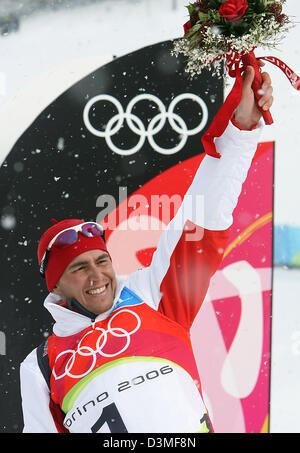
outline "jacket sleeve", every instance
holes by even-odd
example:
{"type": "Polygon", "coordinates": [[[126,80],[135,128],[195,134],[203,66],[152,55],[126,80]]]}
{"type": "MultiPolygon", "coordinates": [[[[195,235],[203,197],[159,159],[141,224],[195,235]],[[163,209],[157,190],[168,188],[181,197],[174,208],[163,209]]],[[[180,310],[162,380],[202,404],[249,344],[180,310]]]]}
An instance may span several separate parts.
{"type": "Polygon", "coordinates": [[[57,433],[59,432],[53,418],[50,408],[50,393],[46,382],[39,368],[37,361],[36,349],[31,352],[21,364],[20,371],[21,393],[24,425],[23,432],[26,433],[57,433]]]}
{"type": "Polygon", "coordinates": [[[189,329],[205,297],[212,276],[220,265],[226,246],[229,234],[229,229],[233,221],[233,212],[235,208],[258,144],[259,137],[262,129],[262,121],[254,131],[241,131],[230,122],[223,135],[215,140],[217,151],[221,154],[221,158],[217,159],[207,155],[203,159],[177,213],[163,232],[161,236],[150,266],[138,271],[131,275],[129,281],[135,291],[156,309],[185,327],[189,329]]]}

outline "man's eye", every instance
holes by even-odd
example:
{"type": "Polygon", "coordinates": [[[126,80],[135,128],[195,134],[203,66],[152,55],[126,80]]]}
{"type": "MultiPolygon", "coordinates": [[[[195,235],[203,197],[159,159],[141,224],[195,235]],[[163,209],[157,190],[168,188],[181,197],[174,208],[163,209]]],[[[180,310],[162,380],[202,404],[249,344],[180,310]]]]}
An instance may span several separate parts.
{"type": "Polygon", "coordinates": [[[82,266],[77,268],[73,271],[76,272],[77,272],[85,268],[82,266]]]}

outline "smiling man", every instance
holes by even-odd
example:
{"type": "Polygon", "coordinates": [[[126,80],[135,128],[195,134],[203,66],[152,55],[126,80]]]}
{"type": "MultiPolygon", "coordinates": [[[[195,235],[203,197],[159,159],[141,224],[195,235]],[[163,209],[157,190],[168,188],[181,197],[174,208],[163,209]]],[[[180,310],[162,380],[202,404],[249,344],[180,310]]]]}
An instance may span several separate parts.
{"type": "MultiPolygon", "coordinates": [[[[105,243],[103,231],[99,224],[78,219],[69,219],[54,223],[43,235],[39,243],[38,254],[41,274],[45,277],[49,293],[44,304],[55,320],[53,331],[45,343],[30,353],[21,365],[21,385],[25,432],[117,433],[132,432],[155,433],[212,432],[212,426],[202,395],[202,389],[190,339],[190,329],[205,297],[211,279],[221,262],[232,222],[232,215],[257,146],[262,124],[257,125],[261,117],[252,93],[253,70],[249,69],[244,73],[242,98],[234,118],[221,137],[215,140],[217,150],[221,155],[221,159],[205,156],[187,193],[196,200],[200,194],[204,199],[204,217],[199,217],[199,209],[185,210],[186,196],[176,215],[162,234],[150,265],[122,279],[115,274],[111,257],[105,243]]],[[[265,93],[259,104],[269,109],[273,101],[270,77],[265,72],[262,87],[265,93]]]]}
{"type": "Polygon", "coordinates": [[[103,228],[95,222],[85,222],[79,219],[69,219],[59,222],[52,218],[54,225],[46,231],[39,242],[38,253],[41,275],[46,278],[47,286],[50,292],[58,296],[63,301],[61,305],[86,315],[94,317],[110,309],[114,300],[116,289],[116,278],[111,259],[106,247],[103,228]]]}
{"type": "Polygon", "coordinates": [[[63,300],[74,301],[72,305],[78,301],[83,308],[96,315],[106,311],[112,306],[116,287],[116,278],[112,263],[108,253],[99,253],[99,250],[91,250],[81,254],[79,258],[75,258],[67,267],[53,291],[56,294],[60,296],[63,300]]]}

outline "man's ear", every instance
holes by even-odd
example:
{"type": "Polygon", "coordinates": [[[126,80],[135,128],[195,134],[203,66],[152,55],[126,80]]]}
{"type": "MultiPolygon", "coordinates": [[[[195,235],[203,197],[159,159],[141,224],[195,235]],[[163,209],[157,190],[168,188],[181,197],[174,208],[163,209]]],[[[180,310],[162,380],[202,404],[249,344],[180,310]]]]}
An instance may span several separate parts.
{"type": "Polygon", "coordinates": [[[52,291],[53,293],[61,297],[62,298],[64,298],[64,296],[58,284],[56,285],[55,286],[52,291]]]}

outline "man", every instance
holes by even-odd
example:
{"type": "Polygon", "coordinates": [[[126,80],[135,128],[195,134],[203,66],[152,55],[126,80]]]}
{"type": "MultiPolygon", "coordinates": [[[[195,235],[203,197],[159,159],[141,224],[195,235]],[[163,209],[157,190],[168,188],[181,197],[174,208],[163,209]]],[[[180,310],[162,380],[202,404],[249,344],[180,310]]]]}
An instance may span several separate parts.
{"type": "MultiPolygon", "coordinates": [[[[227,240],[233,212],[257,146],[262,125],[258,123],[261,117],[251,87],[254,75],[252,67],[244,71],[242,98],[234,117],[222,136],[216,140],[217,151],[221,153],[221,159],[205,156],[178,212],[162,235],[150,266],[135,272],[124,279],[116,276],[111,258],[107,249],[100,226],[92,222],[70,219],[55,223],[40,239],[38,252],[39,262],[50,292],[44,304],[56,321],[52,334],[44,345],[31,352],[21,365],[21,385],[24,419],[24,432],[113,432],[209,432],[213,430],[203,399],[200,381],[190,342],[189,330],[206,294],[210,280],[220,264],[227,240]],[[198,209],[185,213],[186,196],[195,198],[199,195],[204,197],[204,215],[200,219],[198,209]]],[[[264,109],[270,108],[273,102],[270,76],[264,72],[262,89],[264,93],[259,103],[264,109]]]]}

